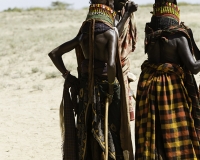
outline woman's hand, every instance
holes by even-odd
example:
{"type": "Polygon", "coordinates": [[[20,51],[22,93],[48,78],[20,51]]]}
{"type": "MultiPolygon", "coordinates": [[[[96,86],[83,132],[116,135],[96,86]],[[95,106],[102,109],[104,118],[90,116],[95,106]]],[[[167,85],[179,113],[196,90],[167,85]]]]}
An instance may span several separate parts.
{"type": "Polygon", "coordinates": [[[65,81],[65,85],[68,89],[69,88],[73,86],[77,86],[78,89],[80,83],[78,79],[79,78],[77,78],[69,73],[66,78],[65,81]]]}
{"type": "Polygon", "coordinates": [[[129,15],[133,13],[134,12],[136,12],[138,8],[138,4],[136,4],[132,1],[128,1],[126,4],[125,9],[125,11],[129,13],[129,15]]]}

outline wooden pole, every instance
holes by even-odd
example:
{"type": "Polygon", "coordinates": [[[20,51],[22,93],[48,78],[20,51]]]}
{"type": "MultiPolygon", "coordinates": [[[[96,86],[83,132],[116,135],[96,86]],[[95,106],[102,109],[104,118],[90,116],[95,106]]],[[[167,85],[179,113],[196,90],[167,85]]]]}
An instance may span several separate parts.
{"type": "Polygon", "coordinates": [[[105,156],[104,160],[108,160],[108,115],[109,101],[108,96],[105,101],[105,124],[104,122],[105,126],[104,136],[105,142],[105,156]]]}

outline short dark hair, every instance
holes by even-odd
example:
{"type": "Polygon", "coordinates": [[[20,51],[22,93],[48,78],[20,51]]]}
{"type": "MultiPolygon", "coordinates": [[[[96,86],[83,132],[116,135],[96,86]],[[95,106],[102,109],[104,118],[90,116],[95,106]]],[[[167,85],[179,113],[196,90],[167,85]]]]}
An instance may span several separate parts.
{"type": "Polygon", "coordinates": [[[155,0],[155,3],[168,2],[173,3],[177,5],[177,0],[155,0]]]}
{"type": "Polygon", "coordinates": [[[96,4],[101,2],[101,0],[90,0],[90,4],[96,4]]]}

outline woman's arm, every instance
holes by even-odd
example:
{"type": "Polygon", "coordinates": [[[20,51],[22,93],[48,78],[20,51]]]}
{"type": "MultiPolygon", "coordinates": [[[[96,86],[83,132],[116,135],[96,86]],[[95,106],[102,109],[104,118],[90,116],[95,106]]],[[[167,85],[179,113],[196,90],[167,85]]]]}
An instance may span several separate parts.
{"type": "Polygon", "coordinates": [[[191,38],[191,40],[194,52],[194,57],[195,55],[196,60],[200,60],[200,51],[196,44],[194,40],[193,33],[191,29],[187,29],[188,32],[191,38]]]}
{"type": "Polygon", "coordinates": [[[113,93],[113,84],[115,80],[116,74],[116,54],[117,50],[118,36],[117,32],[115,30],[111,30],[110,30],[108,35],[107,33],[108,45],[108,55],[107,72],[108,76],[109,88],[108,94],[112,95],[113,93]]]}
{"type": "Polygon", "coordinates": [[[63,75],[69,72],[66,68],[64,64],[62,59],[62,55],[72,50],[81,42],[82,38],[82,34],[81,34],[79,35],[78,35],[73,39],[69,41],[64,43],[53,50],[48,54],[52,61],[56,67],[63,75]]]}
{"type": "Polygon", "coordinates": [[[179,57],[180,55],[181,59],[185,65],[193,74],[197,74],[200,70],[200,60],[195,61],[195,60],[190,50],[188,40],[187,41],[186,37],[182,36],[177,40],[178,49],[179,57]]]}
{"type": "Polygon", "coordinates": [[[119,21],[116,26],[118,30],[119,34],[119,36],[122,34],[123,30],[123,28],[127,20],[131,15],[133,12],[137,11],[138,5],[136,4],[132,1],[131,1],[127,3],[125,7],[125,12],[122,16],[122,17],[119,21]]]}

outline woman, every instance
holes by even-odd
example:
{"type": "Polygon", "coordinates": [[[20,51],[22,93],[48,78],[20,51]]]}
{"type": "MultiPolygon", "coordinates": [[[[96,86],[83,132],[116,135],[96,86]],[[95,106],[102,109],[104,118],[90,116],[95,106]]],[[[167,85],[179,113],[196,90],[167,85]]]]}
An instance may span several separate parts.
{"type": "Polygon", "coordinates": [[[145,42],[145,52],[148,55],[148,59],[141,66],[142,70],[138,84],[136,102],[136,152],[136,160],[150,159],[153,160],[167,160],[171,159],[182,160],[182,159],[195,160],[200,159],[200,132],[200,115],[199,94],[193,74],[197,74],[200,70],[200,53],[196,48],[194,51],[194,42],[188,28],[181,23],[179,17],[180,11],[175,0],[156,0],[154,6],[152,14],[151,22],[146,24],[145,33],[146,33],[145,42]],[[195,56],[197,60],[195,60],[193,56],[195,56]]]}
{"type": "Polygon", "coordinates": [[[125,89],[121,89],[118,81],[123,82],[123,78],[121,66],[119,59],[119,55],[117,51],[118,38],[118,34],[114,26],[114,22],[116,13],[113,9],[114,4],[114,0],[93,0],[91,3],[87,17],[82,26],[79,32],[75,38],[61,45],[49,53],[51,59],[57,68],[63,75],[65,79],[64,100],[65,101],[64,108],[65,113],[64,118],[65,123],[64,128],[63,159],[92,159],[97,160],[102,158],[105,152],[104,131],[104,118],[105,102],[106,96],[109,100],[109,112],[108,127],[109,159],[123,159],[123,151],[127,149],[131,157],[133,157],[132,148],[130,129],[129,126],[121,127],[121,120],[123,117],[123,122],[128,119],[126,107],[120,107],[124,104],[120,97],[125,89]],[[62,59],[63,54],[80,46],[83,54],[81,61],[79,55],[77,58],[81,62],[78,70],[79,72],[79,81],[76,77],[72,76],[65,66],[62,59]],[[68,128],[67,126],[69,122],[74,123],[73,111],[72,109],[67,112],[66,110],[70,108],[69,104],[74,104],[72,99],[76,99],[77,86],[80,85],[79,94],[79,103],[78,108],[74,107],[77,117],[77,138],[75,138],[75,131],[73,127],[69,130],[70,124],[68,128]],[[123,146],[121,145],[122,139],[127,139],[128,143],[123,146]],[[68,92],[69,88],[71,88],[72,103],[70,102],[69,98],[70,96],[68,92]],[[73,139],[77,139],[77,148],[73,139]],[[118,80],[117,78],[116,70],[118,70],[118,80]],[[120,113],[122,110],[125,114],[120,113]],[[123,127],[124,130],[120,132],[123,127]]]}

